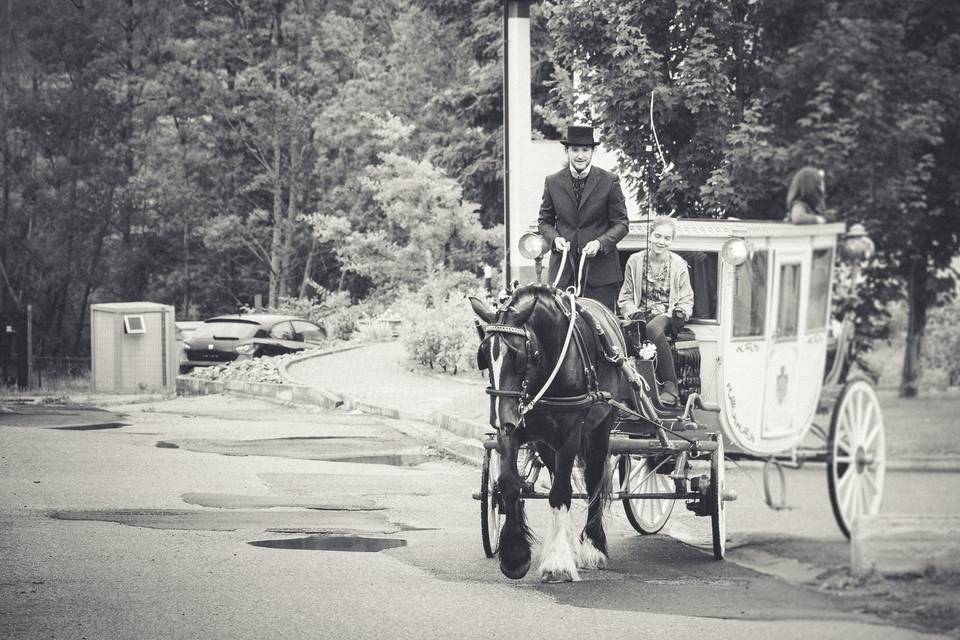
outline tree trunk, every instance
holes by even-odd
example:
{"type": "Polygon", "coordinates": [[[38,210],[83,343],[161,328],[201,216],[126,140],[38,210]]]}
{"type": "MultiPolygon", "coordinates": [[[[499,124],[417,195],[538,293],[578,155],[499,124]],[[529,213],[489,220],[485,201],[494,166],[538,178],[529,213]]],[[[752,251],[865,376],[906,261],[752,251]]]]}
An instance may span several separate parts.
{"type": "Polygon", "coordinates": [[[191,296],[191,273],[190,256],[189,233],[189,226],[187,222],[184,222],[183,237],[184,265],[184,284],[183,303],[181,315],[182,319],[189,319],[191,296]]]}
{"type": "Polygon", "coordinates": [[[914,259],[911,264],[907,287],[908,321],[906,343],[899,395],[904,398],[915,397],[918,393],[922,369],[921,356],[925,331],[927,308],[926,281],[927,277],[925,261],[918,259],[914,259]]]}
{"type": "MultiPolygon", "coordinates": [[[[302,153],[299,147],[296,133],[291,133],[289,141],[289,167],[288,206],[286,218],[284,222],[282,261],[284,267],[285,275],[293,275],[285,273],[292,270],[293,244],[295,221],[299,214],[300,173],[302,153]]],[[[281,296],[289,296],[289,278],[285,277],[280,282],[281,296]]]]}
{"type": "MultiPolygon", "coordinates": [[[[282,189],[281,158],[282,152],[280,124],[280,114],[277,110],[274,115],[272,148],[273,152],[272,178],[273,184],[273,227],[270,256],[270,273],[268,299],[268,305],[274,308],[278,306],[284,267],[282,263],[284,214],[282,195],[282,189]]],[[[279,6],[275,10],[274,36],[275,40],[274,61],[274,89],[277,95],[281,90],[280,66],[280,48],[282,44],[282,38],[280,24],[281,17],[279,6]]]]}
{"type": "Polygon", "coordinates": [[[304,268],[303,275],[300,286],[298,296],[301,299],[307,296],[308,283],[311,281],[312,264],[317,248],[317,240],[311,229],[312,237],[304,268]]]}
{"type": "Polygon", "coordinates": [[[283,228],[284,214],[282,198],[281,150],[279,124],[276,122],[273,134],[273,187],[274,191],[273,204],[273,227],[271,244],[268,305],[274,308],[278,306],[283,267],[282,262],[283,240],[283,228]]]}

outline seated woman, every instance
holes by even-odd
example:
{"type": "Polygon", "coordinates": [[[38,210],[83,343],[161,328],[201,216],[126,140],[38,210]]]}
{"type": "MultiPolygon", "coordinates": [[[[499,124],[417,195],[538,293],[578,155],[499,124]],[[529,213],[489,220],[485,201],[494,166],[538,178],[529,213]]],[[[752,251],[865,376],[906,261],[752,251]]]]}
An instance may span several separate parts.
{"type": "Polygon", "coordinates": [[[646,337],[656,345],[657,357],[656,373],[663,386],[659,396],[664,405],[676,405],[679,399],[676,372],[666,333],[671,330],[679,331],[690,316],[693,307],[694,295],[690,282],[687,263],[678,255],[668,250],[676,234],[676,224],[673,218],[662,216],[655,219],[650,226],[649,251],[641,251],[631,255],[626,264],[623,284],[619,293],[618,308],[623,317],[646,322],[646,337]]]}
{"type": "Polygon", "coordinates": [[[797,171],[793,176],[788,187],[787,200],[787,215],[784,221],[796,224],[821,224],[827,221],[825,206],[825,174],[823,170],[807,166],[797,171]]]}

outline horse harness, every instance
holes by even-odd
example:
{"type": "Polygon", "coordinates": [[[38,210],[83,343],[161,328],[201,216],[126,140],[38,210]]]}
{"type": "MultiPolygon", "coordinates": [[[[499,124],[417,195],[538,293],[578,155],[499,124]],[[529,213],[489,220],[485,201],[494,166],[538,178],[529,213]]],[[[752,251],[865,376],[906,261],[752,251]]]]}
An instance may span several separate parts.
{"type": "MultiPolygon", "coordinates": [[[[572,341],[583,365],[583,371],[587,381],[587,391],[583,394],[568,396],[552,396],[542,395],[552,382],[552,376],[532,401],[529,387],[529,368],[540,355],[533,342],[525,323],[520,327],[498,323],[490,323],[483,329],[482,342],[478,352],[478,368],[482,370],[490,367],[484,347],[487,339],[494,334],[516,335],[524,339],[523,351],[504,341],[508,349],[516,351],[515,369],[524,376],[519,391],[500,390],[488,385],[486,392],[491,398],[491,424],[496,425],[495,398],[517,399],[519,406],[522,425],[525,415],[537,406],[558,411],[583,411],[597,404],[612,402],[612,395],[608,392],[600,390],[596,367],[587,349],[582,329],[576,322],[576,311],[572,309],[569,313],[563,312],[571,322],[572,341]]],[[[624,358],[617,347],[611,343],[597,323],[585,308],[576,305],[588,326],[592,325],[599,350],[608,361],[617,364],[624,358]]],[[[557,300],[562,311],[564,306],[557,300]]],[[[561,353],[560,360],[564,357],[566,353],[561,353]]]]}

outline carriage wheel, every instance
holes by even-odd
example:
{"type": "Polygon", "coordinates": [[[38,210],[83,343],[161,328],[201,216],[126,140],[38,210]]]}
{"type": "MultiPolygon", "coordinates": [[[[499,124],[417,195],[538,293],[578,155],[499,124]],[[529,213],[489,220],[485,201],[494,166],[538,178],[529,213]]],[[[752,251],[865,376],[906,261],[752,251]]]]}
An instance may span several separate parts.
{"type": "Polygon", "coordinates": [[[714,558],[721,561],[724,557],[726,545],[725,512],[723,501],[724,477],[724,454],[722,437],[717,433],[714,438],[717,443],[717,448],[712,454],[710,460],[711,466],[710,485],[707,491],[707,504],[711,518],[712,542],[714,558]]]}
{"type": "Polygon", "coordinates": [[[828,443],[830,453],[827,464],[828,486],[834,516],[843,534],[849,538],[854,519],[860,515],[872,515],[878,513],[881,505],[885,470],[885,444],[884,427],[878,398],[871,384],[863,379],[854,379],[847,383],[840,394],[832,417],[828,443]]]}
{"type": "Polygon", "coordinates": [[[499,546],[499,539],[503,516],[500,510],[500,495],[496,484],[500,473],[500,454],[494,449],[487,449],[483,463],[481,477],[480,499],[481,511],[481,529],[484,552],[488,558],[493,558],[497,553],[499,546]]]}
{"type": "MultiPolygon", "coordinates": [[[[675,493],[675,486],[670,476],[656,472],[650,458],[644,457],[634,458],[628,455],[621,455],[618,464],[621,490],[630,493],[675,493]]],[[[632,499],[626,498],[622,500],[627,519],[636,531],[642,534],[655,534],[661,530],[671,515],[675,503],[674,499],[632,499]]]]}

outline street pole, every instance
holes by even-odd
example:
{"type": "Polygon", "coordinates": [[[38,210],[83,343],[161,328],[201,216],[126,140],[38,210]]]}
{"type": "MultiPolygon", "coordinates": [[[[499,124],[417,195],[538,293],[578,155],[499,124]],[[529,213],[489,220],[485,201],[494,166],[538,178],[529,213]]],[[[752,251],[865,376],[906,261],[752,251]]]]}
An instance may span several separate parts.
{"type": "Polygon", "coordinates": [[[503,67],[504,191],[504,285],[508,286],[515,276],[512,263],[512,214],[521,214],[516,202],[518,198],[512,183],[520,174],[520,164],[530,140],[532,121],[531,111],[530,32],[529,18],[530,0],[506,0],[504,7],[503,39],[504,43],[503,67]]]}

